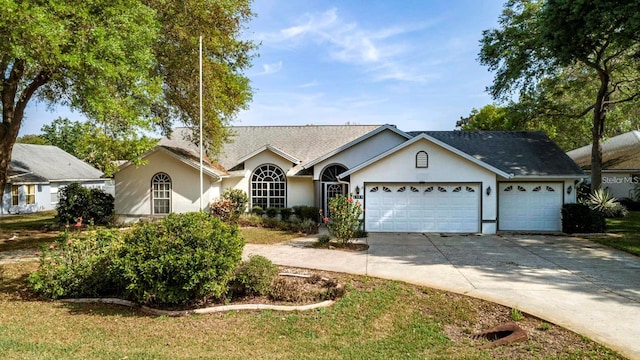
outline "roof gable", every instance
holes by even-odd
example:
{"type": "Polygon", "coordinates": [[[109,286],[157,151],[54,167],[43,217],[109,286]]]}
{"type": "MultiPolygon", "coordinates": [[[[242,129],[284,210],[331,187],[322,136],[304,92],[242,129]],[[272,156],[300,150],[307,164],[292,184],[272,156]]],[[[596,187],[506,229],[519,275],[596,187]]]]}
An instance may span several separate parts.
{"type": "Polygon", "coordinates": [[[39,182],[54,181],[69,181],[98,180],[102,178],[103,173],[92,166],[55,146],[47,145],[40,145],[16,143],[13,148],[9,168],[10,179],[12,182],[19,181],[39,182]]]}
{"type": "Polygon", "coordinates": [[[409,140],[375,157],[337,176],[342,179],[384,158],[402,150],[403,149],[421,140],[426,140],[434,144],[454,153],[459,156],[479,166],[495,173],[501,176],[509,178],[512,174],[507,173],[488,164],[465,153],[458,150],[450,145],[428,135],[424,133],[420,133],[409,140]]]}
{"type": "MultiPolygon", "coordinates": [[[[195,169],[200,170],[200,161],[199,150],[197,154],[195,154],[193,152],[183,148],[164,145],[158,145],[140,158],[144,159],[157,152],[162,152],[195,169]]],[[[214,178],[220,178],[228,174],[225,169],[216,164],[211,162],[207,157],[203,157],[203,173],[214,178]]],[[[134,164],[133,162],[126,162],[120,166],[118,171],[120,171],[134,164]]]]}
{"type": "MultiPolygon", "coordinates": [[[[605,170],[629,170],[640,169],[640,131],[634,131],[629,132],[618,135],[606,140],[602,144],[602,168],[605,170]]],[[[580,148],[567,152],[567,155],[573,159],[582,169],[591,169],[591,155],[592,145],[587,145],[580,148]]]]}
{"type": "Polygon", "coordinates": [[[391,131],[407,139],[411,139],[411,136],[399,130],[393,125],[386,124],[381,126],[376,129],[365,134],[335,149],[326,153],[319,157],[306,163],[302,164],[304,168],[309,168],[325,160],[362,142],[373,137],[378,134],[384,131],[391,131]]]}

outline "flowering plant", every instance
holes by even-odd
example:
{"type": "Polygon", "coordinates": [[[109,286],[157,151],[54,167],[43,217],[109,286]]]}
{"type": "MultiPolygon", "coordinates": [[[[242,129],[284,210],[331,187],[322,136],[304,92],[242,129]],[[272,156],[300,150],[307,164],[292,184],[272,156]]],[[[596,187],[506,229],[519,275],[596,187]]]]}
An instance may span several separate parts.
{"type": "Polygon", "coordinates": [[[336,238],[343,245],[348,244],[353,237],[360,224],[360,218],[363,212],[361,204],[353,199],[352,194],[348,196],[338,195],[330,199],[329,204],[329,216],[323,219],[326,224],[330,234],[336,238]]]}

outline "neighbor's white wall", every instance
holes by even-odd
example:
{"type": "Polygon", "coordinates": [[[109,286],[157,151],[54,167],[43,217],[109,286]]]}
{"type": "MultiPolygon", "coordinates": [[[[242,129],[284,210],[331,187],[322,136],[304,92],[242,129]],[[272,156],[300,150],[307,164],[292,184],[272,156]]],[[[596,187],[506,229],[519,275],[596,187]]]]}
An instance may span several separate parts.
{"type": "MultiPolygon", "coordinates": [[[[117,214],[143,216],[152,214],[151,202],[151,179],[156,173],[163,172],[169,175],[172,181],[172,199],[171,211],[178,213],[193,211],[198,211],[200,206],[199,195],[200,188],[199,171],[183,163],[162,151],[156,151],[146,158],[148,164],[138,167],[130,166],[115,174],[115,205],[117,214]]],[[[205,208],[220,191],[220,183],[215,181],[208,176],[204,175],[204,202],[205,208]]]]}
{"type": "Polygon", "coordinates": [[[635,185],[634,181],[633,174],[637,174],[637,172],[632,173],[627,171],[628,172],[607,172],[602,172],[602,188],[609,191],[614,197],[619,198],[633,198],[633,190],[635,185]]]}
{"type": "MultiPolygon", "coordinates": [[[[386,182],[407,183],[417,182],[434,183],[444,182],[481,183],[481,197],[482,209],[481,220],[494,222],[482,223],[482,233],[495,233],[496,229],[495,221],[497,217],[497,206],[496,175],[492,172],[483,168],[468,160],[461,157],[426,140],[421,140],[366,167],[351,175],[351,191],[357,186],[364,190],[364,183],[386,182]],[[417,152],[422,150],[427,151],[429,158],[429,166],[425,169],[415,167],[415,156],[417,152]],[[486,194],[487,186],[492,188],[491,195],[486,194]]],[[[364,205],[366,210],[366,194],[364,194],[364,205]]]]}
{"type": "Polygon", "coordinates": [[[319,180],[321,174],[325,167],[329,165],[338,164],[345,166],[349,169],[354,167],[406,141],[405,138],[390,130],[385,130],[364,141],[357,144],[319,163],[314,166],[314,179],[319,180]]]}

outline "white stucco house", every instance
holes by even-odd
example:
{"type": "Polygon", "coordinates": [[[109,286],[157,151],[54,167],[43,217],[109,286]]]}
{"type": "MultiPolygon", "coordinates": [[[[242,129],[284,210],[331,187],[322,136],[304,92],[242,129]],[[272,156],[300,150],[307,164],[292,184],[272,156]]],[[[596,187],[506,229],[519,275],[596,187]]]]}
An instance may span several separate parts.
{"type": "Polygon", "coordinates": [[[16,143],[13,148],[8,173],[7,183],[2,195],[2,201],[0,205],[0,215],[23,213],[30,213],[55,209],[58,202],[58,191],[66,185],[76,182],[88,187],[94,187],[104,189],[107,185],[108,179],[104,178],[102,172],[59,148],[55,146],[26,144],[16,143]]]}
{"type": "MultiPolygon", "coordinates": [[[[632,131],[612,137],[602,143],[602,187],[617,198],[633,198],[633,192],[634,186],[640,182],[640,131],[632,131]]],[[[591,174],[591,154],[592,146],[588,145],[571,151],[567,153],[587,174],[591,174]]]]}
{"type": "MultiPolygon", "coordinates": [[[[232,141],[225,145],[217,162],[205,159],[204,199],[207,204],[227,189],[241,189],[249,194],[251,206],[272,207],[292,207],[298,205],[309,205],[324,209],[332,195],[352,193],[364,205],[364,230],[372,232],[494,233],[498,231],[561,231],[560,211],[563,204],[575,202],[575,184],[585,176],[582,170],[542,132],[498,132],[422,131],[404,132],[391,125],[285,126],[231,127],[232,141]]],[[[184,140],[187,128],[175,129],[171,139],[162,139],[154,150],[144,156],[147,165],[137,167],[130,163],[123,165],[115,175],[116,212],[127,219],[199,210],[199,153],[197,147],[184,140]]]]}

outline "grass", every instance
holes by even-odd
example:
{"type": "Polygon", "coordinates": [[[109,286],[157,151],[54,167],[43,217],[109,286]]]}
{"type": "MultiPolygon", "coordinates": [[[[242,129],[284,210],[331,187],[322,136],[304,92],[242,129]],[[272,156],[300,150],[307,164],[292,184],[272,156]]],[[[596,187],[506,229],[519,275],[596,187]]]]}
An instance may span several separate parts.
{"type": "Polygon", "coordinates": [[[245,239],[247,243],[256,244],[275,244],[291,240],[300,237],[301,235],[294,233],[286,231],[265,228],[249,227],[240,228],[240,232],[245,239]]]}
{"type": "Polygon", "coordinates": [[[0,251],[4,251],[28,249],[36,249],[43,245],[47,245],[57,238],[57,233],[55,219],[56,211],[48,211],[22,215],[8,215],[0,217],[0,251]],[[10,241],[6,240],[16,235],[16,240],[10,241]]]}
{"type": "Polygon", "coordinates": [[[631,211],[625,218],[606,219],[606,228],[608,233],[612,233],[619,236],[594,237],[589,239],[601,244],[615,248],[635,255],[640,256],[640,211],[631,211]]]}
{"type": "MultiPolygon", "coordinates": [[[[480,349],[468,334],[493,325],[485,321],[485,313],[502,315],[490,321],[508,321],[510,309],[464,296],[386,280],[337,274],[338,278],[346,287],[348,293],[332,307],[300,313],[287,313],[272,311],[235,312],[174,318],[146,315],[135,309],[101,304],[70,304],[34,299],[26,289],[26,276],[38,266],[34,263],[0,265],[0,351],[4,359],[196,359],[407,359],[437,358],[442,359],[544,358],[587,359],[616,359],[617,354],[591,341],[553,325],[541,335],[531,334],[527,342],[491,349],[480,349]],[[560,343],[561,339],[569,339],[569,343],[560,343]]],[[[530,318],[532,328],[540,327],[540,319],[530,318]]]]}

